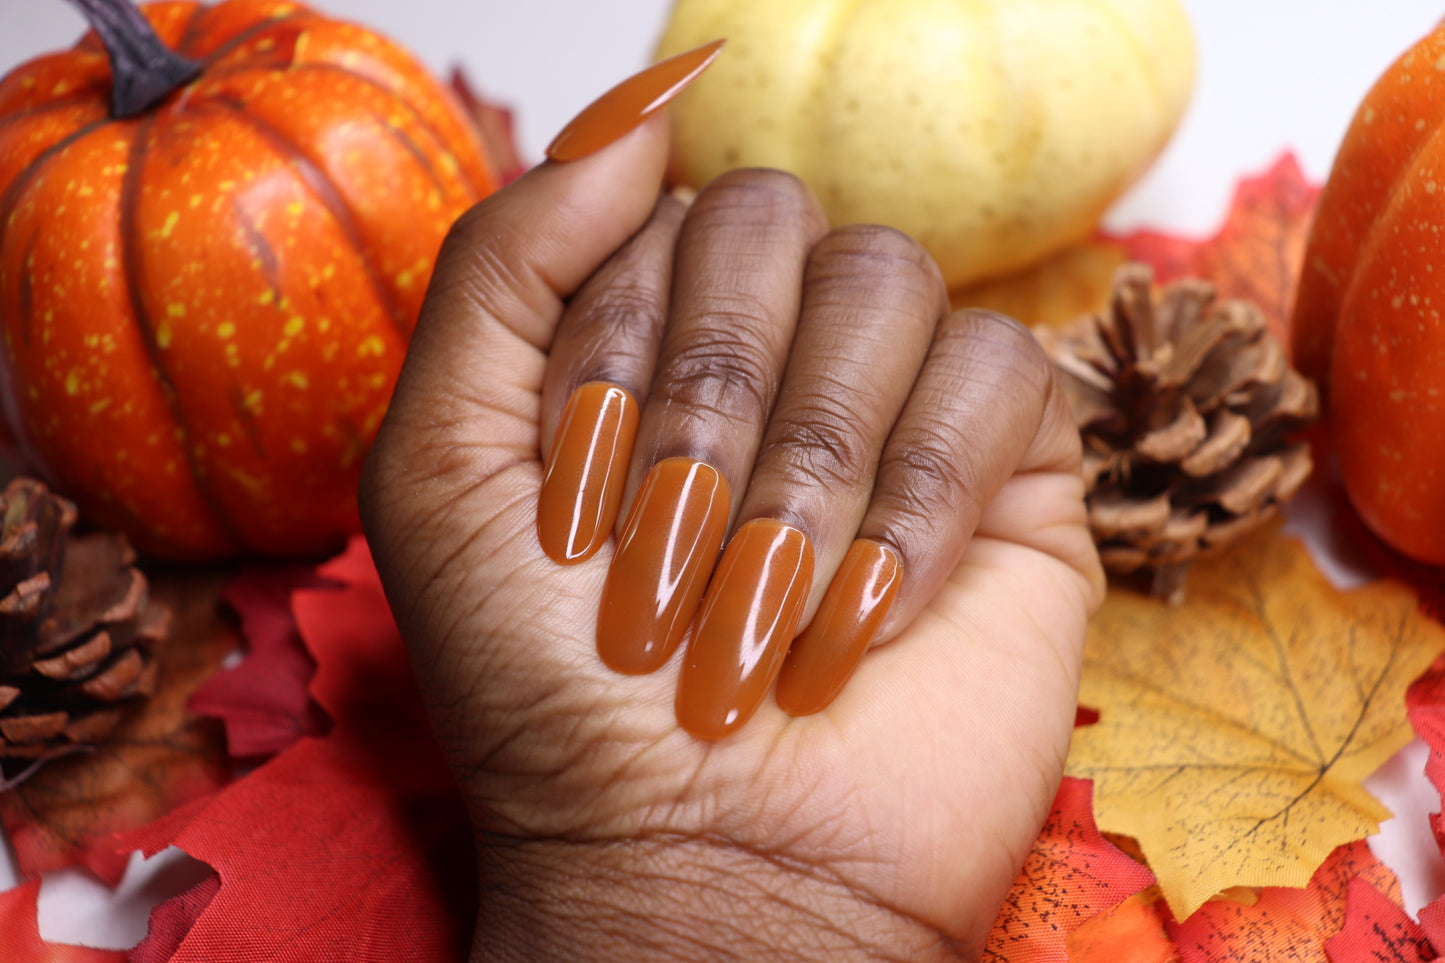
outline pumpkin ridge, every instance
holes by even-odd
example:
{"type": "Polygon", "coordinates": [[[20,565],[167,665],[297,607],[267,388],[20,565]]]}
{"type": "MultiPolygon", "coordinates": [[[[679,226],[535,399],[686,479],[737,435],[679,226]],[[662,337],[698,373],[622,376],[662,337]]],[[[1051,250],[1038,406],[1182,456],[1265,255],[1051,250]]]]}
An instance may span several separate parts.
{"type": "Polygon", "coordinates": [[[326,172],[301,149],[270,124],[248,112],[244,106],[226,97],[213,97],[208,100],[226,107],[242,122],[249,125],[281,155],[287,159],[304,185],[316,195],[354,249],[377,298],[398,331],[404,338],[408,336],[407,318],[401,306],[394,297],[384,278],[344,196],[326,172]]]}
{"type": "MultiPolygon", "coordinates": [[[[94,102],[94,93],[86,88],[77,88],[75,93],[47,101],[18,112],[0,117],[0,130],[13,123],[43,116],[53,111],[87,105],[94,102]]],[[[113,120],[108,116],[104,116],[105,121],[113,120]]]]}
{"type": "Polygon", "coordinates": [[[0,194],[0,225],[7,224],[14,209],[24,191],[39,175],[50,159],[89,135],[114,122],[109,116],[104,116],[77,129],[55,143],[37,153],[23,171],[9,184],[4,192],[0,194]]]}
{"type": "MultiPolygon", "coordinates": [[[[201,60],[204,70],[209,71],[215,63],[233,53],[240,47],[268,29],[296,20],[315,19],[314,12],[299,10],[295,12],[250,25],[224,42],[201,60]]],[[[201,15],[207,8],[198,5],[196,14],[187,26],[186,35],[177,47],[177,52],[187,56],[190,52],[191,48],[200,38],[192,33],[198,31],[204,26],[204,19],[201,15]]]]}
{"type": "MultiPolygon", "coordinates": [[[[392,101],[402,106],[415,121],[431,138],[440,149],[450,153],[447,140],[431,123],[427,117],[413,105],[409,99],[364,73],[330,62],[312,61],[294,65],[291,70],[318,70],[340,74],[359,81],[380,91],[392,101]]],[[[442,186],[430,161],[415,142],[407,138],[405,146],[421,160],[434,184],[442,186]]],[[[472,195],[477,196],[483,193],[481,186],[473,182],[464,165],[458,163],[456,174],[472,195]]]]}
{"type": "Polygon", "coordinates": [[[189,425],[172,378],[167,370],[142,293],[141,251],[143,246],[136,214],[140,196],[140,184],[150,136],[159,115],[151,113],[140,119],[128,151],[127,168],[123,176],[118,199],[118,216],[122,272],[134,320],[153,372],[180,436],[180,443],[191,479],[201,500],[207,507],[222,536],[237,547],[246,544],[216,493],[206,481],[205,472],[197,461],[192,443],[194,434],[189,425]]]}

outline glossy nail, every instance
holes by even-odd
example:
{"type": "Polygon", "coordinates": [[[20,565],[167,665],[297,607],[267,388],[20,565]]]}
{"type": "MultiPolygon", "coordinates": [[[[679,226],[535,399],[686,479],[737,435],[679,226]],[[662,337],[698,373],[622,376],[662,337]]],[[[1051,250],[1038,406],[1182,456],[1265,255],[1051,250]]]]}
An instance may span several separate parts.
{"type": "Polygon", "coordinates": [[[744,523],[728,544],[709,588],[682,666],[675,706],[678,721],[685,730],[702,739],[717,739],[736,731],[754,714],[772,686],[796,629],[811,586],[814,561],[811,543],[801,530],[765,517],[744,523]]]}
{"type": "Polygon", "coordinates": [[[538,538],[545,553],[556,562],[567,564],[580,562],[592,556],[604,544],[615,524],[638,423],[638,405],[629,392],[614,385],[594,381],[576,388],[563,409],[542,482],[538,508],[538,538]]]}
{"type": "Polygon", "coordinates": [[[724,41],[718,40],[659,62],[628,78],[583,109],[556,137],[546,149],[546,156],[555,162],[577,160],[604,148],[634,129],[688,86],[718,56],[724,41]]]}
{"type": "Polygon", "coordinates": [[[597,628],[597,649],[603,662],[618,672],[643,675],[661,667],[676,650],[695,614],[720,551],[730,508],[730,488],[716,467],[688,458],[667,458],[654,466],[644,481],[630,511],[604,586],[597,628]]]}
{"type": "Polygon", "coordinates": [[[877,633],[896,598],[901,579],[901,563],[895,551],[873,540],[855,539],[828,588],[818,610],[808,627],[792,642],[780,673],[775,694],[778,705],[791,715],[808,715],[822,710],[838,695],[877,633]]]}

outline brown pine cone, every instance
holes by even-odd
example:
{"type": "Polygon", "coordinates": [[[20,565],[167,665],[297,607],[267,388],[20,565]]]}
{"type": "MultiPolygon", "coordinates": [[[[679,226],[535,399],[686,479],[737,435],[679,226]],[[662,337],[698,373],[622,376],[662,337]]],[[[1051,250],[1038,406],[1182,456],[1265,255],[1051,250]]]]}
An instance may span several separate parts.
{"type": "Polygon", "coordinates": [[[1268,332],[1265,317],[1254,305],[1241,301],[1216,301],[1213,285],[1192,278],[1173,282],[1155,294],[1149,266],[1131,262],[1117,272],[1108,311],[1079,319],[1064,330],[1039,332],[1060,376],[1082,435],[1089,523],[1106,568],[1123,573],[1146,569],[1156,572],[1155,594],[1181,597],[1183,566],[1201,554],[1225,546],[1276,513],[1298,489],[1312,469],[1308,445],[1290,437],[1316,417],[1319,400],[1314,385],[1290,366],[1282,345],[1268,332]]]}
{"type": "Polygon", "coordinates": [[[0,607],[0,768],[13,783],[15,768],[90,745],[112,730],[125,703],[148,695],[154,686],[156,668],[150,654],[152,644],[167,633],[169,612],[149,602],[147,580],[134,565],[134,553],[125,537],[110,532],[73,536],[76,508],[32,478],[13,479],[0,496],[0,607]]]}

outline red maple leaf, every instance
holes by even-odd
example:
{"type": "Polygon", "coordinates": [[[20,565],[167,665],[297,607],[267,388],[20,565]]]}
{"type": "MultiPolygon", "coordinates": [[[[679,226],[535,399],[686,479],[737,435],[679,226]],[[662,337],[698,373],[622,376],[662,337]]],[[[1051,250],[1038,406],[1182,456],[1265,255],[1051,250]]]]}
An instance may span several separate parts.
{"type": "Polygon", "coordinates": [[[407,661],[364,541],[357,536],[344,554],[321,568],[320,575],[338,586],[300,590],[292,596],[297,627],[318,665],[310,691],[334,721],[325,737],[306,737],[243,778],[126,838],[129,845],[152,852],[172,843],[217,870],[219,886],[171,957],[179,963],[212,959],[210,948],[224,945],[235,959],[296,960],[335,959],[458,959],[466,955],[475,903],[475,877],[470,829],[459,793],[430,735],[407,661]]]}
{"type": "Polygon", "coordinates": [[[219,890],[220,883],[219,876],[213,873],[186,890],[155,906],[150,915],[147,934],[130,952],[127,963],[164,963],[172,959],[197,919],[206,908],[219,890]]]}
{"type": "Polygon", "coordinates": [[[186,705],[192,713],[219,719],[225,724],[227,748],[233,757],[246,759],[274,755],[306,735],[321,735],[330,723],[311,697],[309,687],[316,666],[299,635],[291,610],[292,592],[318,584],[314,566],[278,566],[274,568],[253,568],[243,573],[226,585],[222,598],[240,615],[248,655],[236,666],[216,674],[199,687],[186,705]]]}
{"type": "Polygon", "coordinates": [[[1343,928],[1327,941],[1325,947],[1330,963],[1360,963],[1367,960],[1382,963],[1419,963],[1437,959],[1438,955],[1420,927],[1400,906],[1383,895],[1363,879],[1352,879],[1348,887],[1348,906],[1343,928]]]}
{"type": "Polygon", "coordinates": [[[1152,231],[1142,231],[1114,240],[1124,245],[1128,258],[1152,265],[1158,284],[1189,275],[1213,282],[1221,298],[1252,300],[1268,317],[1271,331],[1285,344],[1292,301],[1319,187],[1306,181],[1293,153],[1285,152],[1264,174],[1239,180],[1226,221],[1213,237],[1200,241],[1152,231]]]}
{"type": "Polygon", "coordinates": [[[0,958],[17,963],[125,963],[126,951],[100,949],[64,944],[50,943],[41,939],[37,917],[37,903],[41,882],[38,877],[0,893],[0,958]]]}
{"type": "Polygon", "coordinates": [[[1066,942],[1071,933],[1090,918],[1117,905],[1154,882],[1153,874],[1099,834],[1092,815],[1092,782],[1065,777],[1043,829],[1003,905],[983,953],[983,960],[1013,963],[1065,963],[1070,959],[1066,942]]]}
{"type": "Polygon", "coordinates": [[[1183,922],[1168,922],[1167,929],[1178,948],[1180,963],[1236,963],[1240,960],[1324,961],[1325,942],[1337,933],[1346,920],[1347,892],[1358,883],[1377,893],[1386,892],[1398,908],[1401,897],[1397,877],[1373,855],[1366,842],[1358,841],[1335,849],[1303,888],[1269,887],[1247,892],[1244,899],[1210,901],[1183,922]]]}

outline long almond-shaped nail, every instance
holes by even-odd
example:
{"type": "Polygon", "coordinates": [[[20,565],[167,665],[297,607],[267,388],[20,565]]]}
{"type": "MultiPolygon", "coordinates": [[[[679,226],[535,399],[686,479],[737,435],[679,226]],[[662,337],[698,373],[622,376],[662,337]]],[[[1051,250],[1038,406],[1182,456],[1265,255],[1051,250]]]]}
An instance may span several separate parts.
{"type": "Polygon", "coordinates": [[[556,137],[546,149],[546,156],[554,161],[569,161],[582,158],[607,146],[634,129],[683,90],[707,68],[720,51],[724,41],[718,40],[659,62],[626,79],[583,109],[556,137]]]}
{"type": "Polygon", "coordinates": [[[605,664],[617,671],[630,674],[650,673],[665,664],[684,636],[698,608],[724,539],[730,504],[730,487],[716,467],[688,458],[668,458],[654,465],[642,484],[627,519],[604,586],[597,628],[597,651],[605,664]]]}
{"type": "Polygon", "coordinates": [[[775,697],[778,705],[791,715],[808,715],[822,710],[837,696],[871,643],[896,598],[902,575],[900,559],[893,550],[873,540],[859,539],[854,541],[828,588],[814,618],[790,646],[777,682],[775,697]]]}
{"type": "Polygon", "coordinates": [[[606,541],[616,521],[638,422],[638,405],[629,392],[615,385],[592,381],[577,388],[564,407],[543,478],[538,505],[538,537],[545,554],[559,563],[578,563],[592,556],[606,541]]]}
{"type": "Polygon", "coordinates": [[[725,551],[709,588],[682,666],[675,707],[679,724],[698,738],[717,739],[736,731],[754,714],[772,686],[796,630],[811,586],[814,561],[811,543],[801,530],[771,519],[753,519],[738,529],[725,551]]]}

